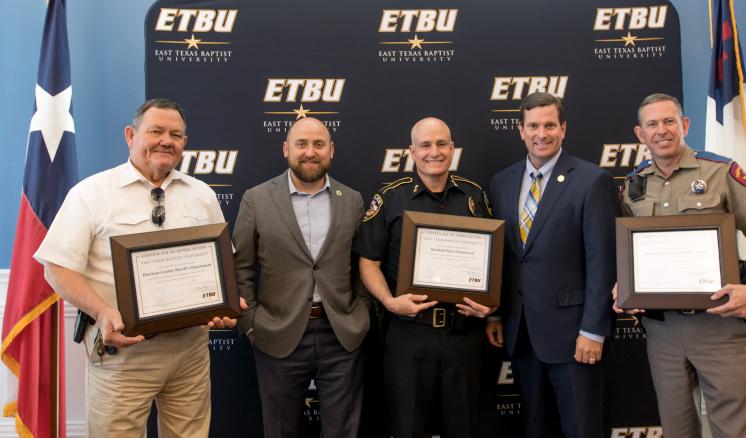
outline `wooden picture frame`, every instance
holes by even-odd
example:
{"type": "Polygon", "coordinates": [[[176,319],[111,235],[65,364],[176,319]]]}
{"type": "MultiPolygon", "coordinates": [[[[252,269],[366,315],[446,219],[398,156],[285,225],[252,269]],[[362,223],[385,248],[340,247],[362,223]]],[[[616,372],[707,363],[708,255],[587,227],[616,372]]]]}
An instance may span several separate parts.
{"type": "Polygon", "coordinates": [[[505,222],[501,220],[408,211],[404,210],[396,295],[410,293],[427,295],[430,300],[451,303],[463,303],[463,298],[467,297],[481,304],[492,307],[499,306],[502,278],[505,222]]]}
{"type": "Polygon", "coordinates": [[[118,305],[125,327],[123,334],[127,336],[146,335],[198,325],[206,324],[214,317],[237,317],[240,313],[239,301],[230,235],[227,223],[214,224],[116,236],[110,238],[111,251],[118,305]]]}

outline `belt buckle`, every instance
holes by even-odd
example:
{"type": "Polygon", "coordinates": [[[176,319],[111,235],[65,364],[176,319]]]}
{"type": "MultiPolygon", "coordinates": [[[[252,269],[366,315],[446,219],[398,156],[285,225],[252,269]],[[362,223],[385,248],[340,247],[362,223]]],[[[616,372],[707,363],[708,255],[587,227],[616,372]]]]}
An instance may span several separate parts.
{"type": "Polygon", "coordinates": [[[446,323],[446,309],[442,308],[436,308],[433,308],[432,315],[432,327],[436,328],[440,328],[445,327],[446,323]]]}
{"type": "Polygon", "coordinates": [[[680,310],[680,313],[684,315],[693,315],[697,312],[696,311],[695,309],[684,309],[680,310]]]}

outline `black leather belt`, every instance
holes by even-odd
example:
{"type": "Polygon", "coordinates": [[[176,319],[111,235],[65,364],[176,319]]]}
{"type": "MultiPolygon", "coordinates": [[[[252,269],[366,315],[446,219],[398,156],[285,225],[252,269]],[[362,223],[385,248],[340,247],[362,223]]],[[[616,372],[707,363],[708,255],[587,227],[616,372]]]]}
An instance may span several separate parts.
{"type": "Polygon", "coordinates": [[[312,319],[316,319],[321,318],[326,316],[324,308],[322,303],[318,302],[320,303],[313,303],[312,307],[311,308],[309,318],[312,319]]]}
{"type": "Polygon", "coordinates": [[[683,310],[678,310],[678,314],[679,313],[683,315],[692,315],[703,312],[705,311],[701,309],[681,309],[683,310]]]}

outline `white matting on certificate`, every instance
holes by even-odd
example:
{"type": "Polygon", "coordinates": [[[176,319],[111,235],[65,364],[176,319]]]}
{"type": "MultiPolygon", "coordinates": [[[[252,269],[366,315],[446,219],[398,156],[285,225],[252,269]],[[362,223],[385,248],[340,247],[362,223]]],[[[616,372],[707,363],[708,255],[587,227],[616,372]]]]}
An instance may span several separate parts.
{"type": "Polygon", "coordinates": [[[702,230],[680,230],[637,232],[632,233],[634,260],[634,290],[639,293],[692,292],[713,292],[720,289],[722,282],[717,229],[706,229],[702,230]]]}
{"type": "Polygon", "coordinates": [[[133,271],[139,318],[148,318],[223,303],[218,258],[214,241],[133,252],[131,256],[133,271]]]}
{"type": "Polygon", "coordinates": [[[472,291],[487,292],[487,278],[490,267],[491,235],[487,234],[445,229],[418,227],[416,240],[415,257],[412,282],[414,286],[429,286],[445,288],[454,288],[472,291]]]}

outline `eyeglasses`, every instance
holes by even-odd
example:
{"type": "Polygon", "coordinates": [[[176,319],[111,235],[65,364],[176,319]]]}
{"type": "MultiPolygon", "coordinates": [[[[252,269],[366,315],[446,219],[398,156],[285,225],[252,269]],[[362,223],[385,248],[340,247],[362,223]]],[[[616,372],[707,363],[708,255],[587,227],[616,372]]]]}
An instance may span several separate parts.
{"type": "Polygon", "coordinates": [[[151,214],[151,218],[152,222],[158,226],[162,226],[165,221],[166,216],[165,207],[162,205],[165,198],[165,193],[162,188],[158,187],[151,190],[151,198],[159,204],[154,207],[151,214]]]}

